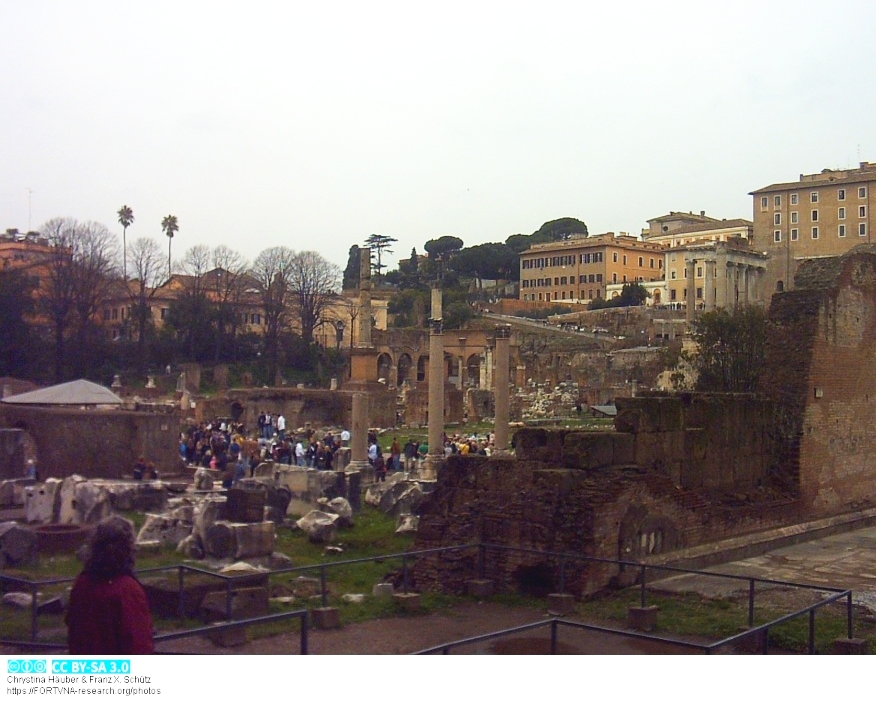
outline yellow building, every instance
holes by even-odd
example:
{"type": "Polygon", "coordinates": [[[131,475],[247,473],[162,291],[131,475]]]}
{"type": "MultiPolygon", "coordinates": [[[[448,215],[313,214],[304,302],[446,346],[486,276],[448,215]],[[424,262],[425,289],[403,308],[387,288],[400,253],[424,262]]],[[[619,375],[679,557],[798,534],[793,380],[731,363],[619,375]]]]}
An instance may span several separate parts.
{"type": "Polygon", "coordinates": [[[610,232],[602,235],[573,237],[567,240],[535,245],[520,254],[520,299],[524,301],[550,301],[583,302],[606,297],[606,286],[613,283],[658,281],[663,277],[663,249],[661,245],[642,241],[630,235],[610,232]]]}
{"type": "Polygon", "coordinates": [[[870,243],[875,222],[871,204],[876,186],[876,163],[861,162],[858,168],[846,170],[825,169],[819,173],[808,175],[801,174],[798,181],[774,184],[748,193],[753,196],[754,243],[757,249],[769,254],[767,285],[773,291],[792,289],[794,276],[801,260],[838,255],[861,243],[870,243]]]}

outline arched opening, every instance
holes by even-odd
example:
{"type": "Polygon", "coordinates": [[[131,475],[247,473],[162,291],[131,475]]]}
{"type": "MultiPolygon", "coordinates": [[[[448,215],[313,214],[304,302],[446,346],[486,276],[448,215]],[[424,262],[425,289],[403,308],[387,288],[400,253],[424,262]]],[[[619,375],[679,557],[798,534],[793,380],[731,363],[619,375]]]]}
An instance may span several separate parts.
{"type": "Polygon", "coordinates": [[[421,356],[418,358],[417,365],[416,378],[417,382],[424,382],[426,378],[427,366],[428,360],[427,356],[421,356]]]}
{"type": "Polygon", "coordinates": [[[661,304],[661,294],[660,290],[659,290],[654,289],[652,297],[654,306],[655,305],[657,305],[661,304]]]}
{"type": "Polygon", "coordinates": [[[784,284],[782,280],[778,280],[776,284],[776,291],[779,292],[783,292],[784,290],[784,284]]]}
{"type": "Polygon", "coordinates": [[[466,361],[466,386],[476,388],[480,386],[480,371],[481,359],[479,354],[471,354],[466,361]]]}
{"type": "Polygon", "coordinates": [[[239,422],[244,412],[244,408],[239,402],[236,401],[232,403],[230,410],[232,421],[236,423],[239,422]]]}
{"type": "Polygon", "coordinates": [[[458,385],[460,380],[460,364],[459,360],[456,356],[445,354],[445,380],[458,385]]]}
{"type": "Polygon", "coordinates": [[[412,364],[412,360],[410,355],[406,353],[403,353],[398,360],[397,369],[397,386],[400,386],[410,379],[412,364]]]}
{"type": "Polygon", "coordinates": [[[387,353],[382,353],[378,356],[377,363],[377,369],[378,381],[382,381],[386,383],[390,383],[391,379],[393,365],[391,357],[387,353]]]}

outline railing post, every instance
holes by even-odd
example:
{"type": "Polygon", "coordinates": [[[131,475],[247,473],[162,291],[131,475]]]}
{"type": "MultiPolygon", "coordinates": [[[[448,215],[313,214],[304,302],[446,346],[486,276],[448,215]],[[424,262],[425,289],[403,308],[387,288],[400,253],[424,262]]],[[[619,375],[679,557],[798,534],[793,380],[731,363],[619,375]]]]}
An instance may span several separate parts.
{"type": "Polygon", "coordinates": [[[815,653],[815,608],[809,610],[809,631],[808,654],[813,656],[815,653]]]}
{"type": "Polygon", "coordinates": [[[309,612],[305,611],[304,615],[300,619],[301,624],[300,641],[300,654],[304,655],[308,654],[309,619],[309,612]]]}
{"type": "Polygon", "coordinates": [[[409,585],[408,578],[409,580],[408,573],[407,560],[407,556],[403,554],[402,558],[403,572],[403,593],[407,594],[409,585]]]}
{"type": "Polygon", "coordinates": [[[564,595],[565,583],[565,570],[566,560],[564,556],[560,556],[560,560],[559,565],[560,569],[559,578],[559,593],[564,595]]]}
{"type": "Polygon", "coordinates": [[[768,647],[769,629],[768,627],[761,630],[761,654],[765,655],[768,654],[768,647]]]}
{"type": "Polygon", "coordinates": [[[852,597],[852,593],[850,590],[847,594],[846,608],[847,618],[847,630],[848,638],[851,639],[853,638],[853,618],[852,597]]]}
{"type": "Polygon", "coordinates": [[[232,619],[232,582],[231,577],[227,577],[226,582],[226,620],[231,621],[232,619]]]}
{"type": "Polygon", "coordinates": [[[326,568],[324,565],[320,567],[320,577],[321,597],[322,607],[327,609],[328,605],[328,601],[326,579],[326,568]]]}
{"type": "Polygon", "coordinates": [[[36,642],[38,635],[38,590],[39,586],[35,581],[31,587],[32,600],[31,607],[31,641],[36,642]]]}
{"type": "Polygon", "coordinates": [[[749,580],[748,607],[748,627],[751,628],[754,624],[754,613],[755,591],[755,582],[753,578],[749,580]]]}
{"type": "Polygon", "coordinates": [[[184,602],[185,590],[184,586],[185,568],[181,564],[178,568],[178,616],[181,621],[185,619],[185,607],[184,602]]]}
{"type": "Polygon", "coordinates": [[[555,655],[557,650],[557,644],[558,626],[557,619],[555,618],[551,620],[550,655],[555,655]]]}
{"type": "Polygon", "coordinates": [[[642,608],[646,608],[646,568],[645,564],[640,564],[640,579],[641,583],[640,588],[640,604],[642,608]]]}

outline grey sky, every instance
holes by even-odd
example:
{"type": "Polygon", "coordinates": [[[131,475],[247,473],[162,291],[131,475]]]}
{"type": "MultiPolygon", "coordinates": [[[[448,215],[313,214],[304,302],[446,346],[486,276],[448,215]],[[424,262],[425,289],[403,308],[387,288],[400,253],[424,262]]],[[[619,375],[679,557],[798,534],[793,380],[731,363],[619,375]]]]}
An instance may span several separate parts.
{"type": "Polygon", "coordinates": [[[122,234],[114,212],[127,203],[137,217],[128,237],[153,236],[163,242],[160,220],[169,213],[179,218],[175,257],[195,243],[227,244],[250,258],[272,244],[315,250],[343,267],[349,247],[375,232],[398,238],[391,266],[429,239],[451,234],[470,245],[535,231],[544,221],[570,215],[584,220],[592,231],[640,231],[646,219],[673,210],[703,210],[716,217],[751,217],[750,190],[828,167],[848,167],[875,159],[876,69],[872,42],[876,2],[638,3],[223,3],[0,0],[0,228],[28,226],[28,188],[32,189],[32,228],[54,215],[99,221],[122,234]]]}

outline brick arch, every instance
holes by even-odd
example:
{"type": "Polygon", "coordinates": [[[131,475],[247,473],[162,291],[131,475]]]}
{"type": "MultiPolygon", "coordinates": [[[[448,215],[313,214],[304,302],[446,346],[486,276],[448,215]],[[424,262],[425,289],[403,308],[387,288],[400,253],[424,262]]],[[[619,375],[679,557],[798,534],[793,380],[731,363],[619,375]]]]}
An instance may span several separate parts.
{"type": "Polygon", "coordinates": [[[618,558],[622,560],[639,560],[646,557],[675,550],[679,547],[679,528],[669,517],[652,515],[648,512],[647,508],[641,505],[631,505],[628,509],[620,524],[618,531],[618,558]]]}

